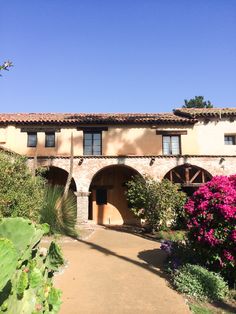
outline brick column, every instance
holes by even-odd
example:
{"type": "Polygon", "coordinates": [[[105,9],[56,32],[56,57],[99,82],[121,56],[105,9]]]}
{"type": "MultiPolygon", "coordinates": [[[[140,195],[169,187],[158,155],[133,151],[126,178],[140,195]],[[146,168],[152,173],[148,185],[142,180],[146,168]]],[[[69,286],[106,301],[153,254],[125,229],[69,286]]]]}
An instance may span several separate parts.
{"type": "Polygon", "coordinates": [[[90,192],[87,192],[79,191],[74,194],[77,196],[77,223],[84,223],[88,221],[89,200],[89,198],[90,192]]]}

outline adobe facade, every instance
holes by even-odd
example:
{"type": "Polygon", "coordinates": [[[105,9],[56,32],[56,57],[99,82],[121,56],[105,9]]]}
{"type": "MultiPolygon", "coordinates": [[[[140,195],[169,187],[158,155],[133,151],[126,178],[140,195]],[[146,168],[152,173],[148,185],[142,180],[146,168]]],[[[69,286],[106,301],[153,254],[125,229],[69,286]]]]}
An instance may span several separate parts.
{"type": "Polygon", "coordinates": [[[129,223],[135,223],[135,219],[130,212],[125,197],[126,182],[134,175],[148,175],[159,180],[165,177],[175,183],[180,183],[185,190],[189,193],[215,175],[227,175],[235,173],[236,165],[236,108],[225,109],[176,109],[174,113],[160,114],[4,114],[0,115],[0,144],[2,148],[27,156],[30,168],[45,166],[49,172],[54,168],[54,174],[59,170],[55,183],[63,182],[63,174],[67,176],[70,166],[71,154],[73,154],[73,189],[77,199],[77,211],[78,221],[86,221],[91,219],[98,223],[114,224],[129,223]]]}

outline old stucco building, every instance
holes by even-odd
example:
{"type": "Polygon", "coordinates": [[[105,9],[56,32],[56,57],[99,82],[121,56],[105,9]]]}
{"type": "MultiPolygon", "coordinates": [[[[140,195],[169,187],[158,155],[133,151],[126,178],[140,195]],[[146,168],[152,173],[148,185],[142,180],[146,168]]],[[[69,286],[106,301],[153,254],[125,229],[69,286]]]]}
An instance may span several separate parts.
{"type": "Polygon", "coordinates": [[[134,174],[149,175],[160,180],[165,177],[174,182],[181,183],[182,187],[189,193],[195,188],[215,175],[227,175],[236,173],[236,108],[215,109],[177,109],[172,113],[150,114],[0,114],[0,143],[1,147],[27,156],[30,167],[41,166],[47,167],[46,177],[50,182],[58,184],[65,184],[70,166],[70,157],[73,150],[73,178],[71,186],[77,197],[77,209],[78,221],[93,220],[97,223],[115,224],[126,223],[133,223],[135,219],[129,210],[125,197],[125,184],[134,174]]]}

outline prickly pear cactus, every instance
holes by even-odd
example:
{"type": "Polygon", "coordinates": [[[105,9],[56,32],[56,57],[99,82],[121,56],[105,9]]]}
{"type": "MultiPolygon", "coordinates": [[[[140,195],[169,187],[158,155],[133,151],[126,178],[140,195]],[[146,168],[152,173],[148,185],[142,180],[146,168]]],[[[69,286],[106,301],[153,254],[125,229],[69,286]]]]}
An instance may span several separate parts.
{"type": "Polygon", "coordinates": [[[17,252],[13,244],[10,240],[6,239],[0,239],[0,292],[11,278],[15,271],[17,264],[18,259],[17,252]]]}
{"type": "Polygon", "coordinates": [[[16,286],[16,292],[19,298],[23,297],[24,291],[27,289],[28,285],[28,274],[26,272],[22,271],[21,271],[18,277],[18,278],[16,286]]]}
{"type": "Polygon", "coordinates": [[[53,287],[52,280],[53,271],[57,270],[64,262],[59,246],[55,243],[51,244],[49,250],[45,248],[40,248],[36,245],[40,240],[43,234],[49,230],[46,225],[42,226],[34,225],[28,220],[21,218],[5,218],[0,220],[0,314],[34,314],[36,313],[55,314],[59,312],[61,301],[61,291],[53,287]]]}
{"type": "Polygon", "coordinates": [[[48,299],[47,301],[51,308],[51,312],[54,313],[58,313],[60,308],[61,303],[61,296],[62,292],[60,290],[53,287],[52,287],[49,293],[48,299]]]}
{"type": "Polygon", "coordinates": [[[6,238],[12,241],[18,251],[19,257],[21,257],[21,260],[28,258],[32,248],[38,243],[45,232],[44,227],[35,226],[30,220],[25,219],[18,217],[14,218],[2,218],[0,221],[0,237],[6,238]]]}
{"type": "Polygon", "coordinates": [[[2,312],[2,313],[11,314],[32,314],[35,310],[36,304],[35,289],[28,289],[24,291],[24,294],[22,298],[18,298],[15,292],[11,295],[10,295],[7,303],[8,303],[7,309],[6,312],[2,312]]]}
{"type": "Polygon", "coordinates": [[[35,268],[32,269],[29,274],[29,278],[30,286],[33,288],[39,287],[41,284],[42,286],[42,284],[44,280],[43,275],[40,269],[39,269],[35,267],[35,268]]]}
{"type": "Polygon", "coordinates": [[[52,241],[49,248],[46,260],[46,264],[49,269],[54,271],[58,270],[58,268],[64,264],[64,260],[60,247],[53,241],[52,241]]]}

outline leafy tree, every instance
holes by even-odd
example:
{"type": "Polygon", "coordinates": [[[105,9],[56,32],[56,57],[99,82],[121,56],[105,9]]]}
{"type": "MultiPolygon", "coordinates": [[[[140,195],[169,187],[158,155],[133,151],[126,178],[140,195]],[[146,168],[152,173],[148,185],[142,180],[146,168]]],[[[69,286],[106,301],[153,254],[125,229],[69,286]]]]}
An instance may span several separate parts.
{"type": "Polygon", "coordinates": [[[179,191],[179,186],[170,182],[169,180],[165,179],[160,182],[153,179],[147,176],[144,178],[139,177],[141,176],[137,176],[127,183],[128,188],[127,195],[127,199],[130,205],[131,209],[136,216],[140,218],[144,218],[153,230],[162,229],[166,229],[170,222],[175,222],[178,216],[181,211],[186,200],[186,196],[184,192],[179,191]]]}
{"type": "Polygon", "coordinates": [[[33,176],[27,166],[26,161],[24,157],[13,154],[6,153],[1,151],[0,156],[0,217],[14,217],[18,216],[31,219],[36,222],[40,221],[39,220],[39,214],[44,202],[44,180],[39,176],[33,176]]]}
{"type": "Polygon", "coordinates": [[[185,99],[184,101],[185,103],[182,108],[213,108],[213,106],[210,101],[204,101],[204,97],[202,96],[195,96],[195,98],[188,100],[185,99]]]}
{"type": "MultiPolygon", "coordinates": [[[[8,71],[10,67],[14,66],[13,65],[12,62],[8,61],[4,62],[1,66],[0,64],[0,71],[4,70],[8,71]]],[[[0,75],[1,77],[1,73],[0,75]]]]}

